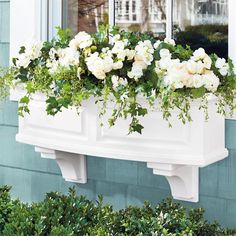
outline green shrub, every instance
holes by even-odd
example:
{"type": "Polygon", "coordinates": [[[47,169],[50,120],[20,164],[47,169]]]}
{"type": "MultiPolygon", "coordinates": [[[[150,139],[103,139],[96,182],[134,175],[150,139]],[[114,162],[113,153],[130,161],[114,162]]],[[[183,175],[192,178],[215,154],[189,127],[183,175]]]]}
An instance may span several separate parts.
{"type": "Polygon", "coordinates": [[[183,45],[189,44],[188,45],[194,50],[200,47],[204,47],[207,53],[211,54],[212,53],[216,53],[218,56],[226,58],[228,57],[228,26],[226,25],[221,25],[215,24],[217,25],[203,25],[189,26],[183,31],[177,31],[175,34],[175,38],[177,43],[183,45]]]}
{"type": "Polygon", "coordinates": [[[68,195],[64,195],[56,192],[48,193],[43,201],[31,205],[10,199],[10,188],[6,186],[0,189],[0,234],[4,236],[44,236],[48,235],[53,236],[109,236],[113,235],[120,236],[177,236],[213,236],[236,235],[234,231],[224,230],[216,223],[211,224],[204,220],[204,209],[192,209],[188,211],[182,206],[173,202],[169,197],[154,208],[147,202],[141,207],[130,206],[117,212],[113,210],[111,206],[107,205],[103,205],[101,195],[96,203],[88,200],[84,197],[77,195],[75,189],[70,189],[68,195]]]}

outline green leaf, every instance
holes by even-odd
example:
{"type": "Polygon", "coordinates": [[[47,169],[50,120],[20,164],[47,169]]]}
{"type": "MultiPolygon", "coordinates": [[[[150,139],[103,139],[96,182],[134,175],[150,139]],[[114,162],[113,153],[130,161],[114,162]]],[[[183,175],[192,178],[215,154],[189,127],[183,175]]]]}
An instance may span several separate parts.
{"type": "Polygon", "coordinates": [[[191,93],[194,99],[200,98],[204,96],[206,92],[206,89],[203,87],[199,88],[191,89],[191,93]]]}

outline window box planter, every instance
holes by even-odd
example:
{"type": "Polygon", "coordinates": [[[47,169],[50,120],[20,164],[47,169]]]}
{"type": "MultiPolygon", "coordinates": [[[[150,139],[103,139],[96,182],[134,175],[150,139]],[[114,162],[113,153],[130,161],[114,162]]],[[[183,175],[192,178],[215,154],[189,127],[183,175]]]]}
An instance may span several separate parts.
{"type": "MultiPolygon", "coordinates": [[[[146,162],[148,168],[153,169],[153,174],[166,176],[171,188],[172,195],[176,199],[198,202],[199,176],[199,167],[204,167],[227,157],[228,152],[225,148],[225,121],[224,117],[216,113],[215,98],[210,96],[209,101],[209,119],[206,123],[203,111],[199,111],[197,101],[192,103],[191,115],[194,121],[184,125],[173,115],[171,122],[173,127],[169,128],[167,122],[162,119],[162,113],[156,111],[143,118],[142,123],[145,127],[142,135],[136,134],[127,135],[128,125],[128,120],[119,120],[115,127],[109,128],[106,121],[103,127],[100,126],[100,120],[97,107],[92,99],[84,102],[79,116],[74,108],[65,110],[53,117],[46,114],[45,109],[45,97],[41,94],[37,94],[33,98],[29,106],[30,110],[30,114],[19,118],[19,131],[16,137],[18,142],[34,145],[37,152],[40,152],[42,157],[56,160],[62,172],[63,177],[68,181],[83,183],[87,183],[86,168],[86,155],[116,159],[146,162]]],[[[18,102],[20,97],[24,94],[24,90],[18,88],[11,92],[11,100],[18,102]]]]}

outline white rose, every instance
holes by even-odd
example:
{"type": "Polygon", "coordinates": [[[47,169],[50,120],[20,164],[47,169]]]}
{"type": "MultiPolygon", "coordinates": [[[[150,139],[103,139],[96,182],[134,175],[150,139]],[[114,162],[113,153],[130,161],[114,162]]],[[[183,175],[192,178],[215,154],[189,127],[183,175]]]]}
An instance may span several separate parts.
{"type": "Polygon", "coordinates": [[[204,85],[204,81],[202,76],[197,74],[196,74],[192,76],[193,83],[193,87],[195,88],[199,88],[203,86],[204,85]]]}
{"type": "Polygon", "coordinates": [[[196,66],[197,69],[196,73],[201,74],[203,73],[204,69],[204,64],[200,61],[199,60],[196,64],[197,68],[196,66]]]}
{"type": "Polygon", "coordinates": [[[218,85],[219,87],[220,82],[219,78],[211,71],[208,72],[202,75],[203,77],[204,82],[204,86],[208,91],[213,92],[217,91],[218,85]]]}
{"type": "Polygon", "coordinates": [[[188,62],[187,60],[186,67],[189,73],[193,74],[197,73],[197,63],[193,60],[189,60],[188,62]]]}
{"type": "Polygon", "coordinates": [[[112,51],[113,54],[117,54],[124,51],[125,45],[123,41],[119,41],[115,42],[115,43],[111,51],[112,51]]]}
{"type": "Polygon", "coordinates": [[[98,68],[97,69],[93,71],[94,76],[98,79],[100,80],[104,80],[106,77],[106,75],[104,71],[98,68]]]}
{"type": "Polygon", "coordinates": [[[92,44],[92,37],[87,33],[83,31],[81,32],[79,32],[72,41],[69,46],[73,47],[77,49],[79,49],[77,48],[83,49],[87,47],[90,47],[92,44]]]}
{"type": "Polygon", "coordinates": [[[135,50],[131,50],[127,49],[125,51],[127,58],[127,60],[132,60],[134,58],[135,54],[135,50]]]}
{"type": "Polygon", "coordinates": [[[159,66],[162,70],[166,70],[170,67],[171,61],[169,58],[164,58],[159,61],[159,66]]]}
{"type": "Polygon", "coordinates": [[[162,58],[166,58],[171,59],[171,54],[169,50],[167,49],[161,49],[160,52],[160,57],[162,58]]]}
{"type": "Polygon", "coordinates": [[[165,38],[164,41],[165,43],[175,46],[176,43],[175,42],[173,39],[165,38]]]}
{"type": "Polygon", "coordinates": [[[126,56],[126,52],[124,51],[122,51],[117,54],[117,58],[123,61],[124,61],[126,56]]]}
{"type": "Polygon", "coordinates": [[[203,60],[204,66],[204,67],[208,69],[211,69],[212,61],[211,59],[207,54],[203,60]]]}
{"type": "Polygon", "coordinates": [[[116,70],[121,69],[123,66],[123,62],[119,60],[120,61],[118,61],[114,63],[113,64],[113,69],[116,70]]]}
{"type": "Polygon", "coordinates": [[[154,49],[157,49],[161,43],[161,42],[162,41],[158,40],[154,43],[153,47],[154,45],[154,49]]]}
{"type": "Polygon", "coordinates": [[[203,60],[206,56],[205,50],[202,48],[198,48],[200,49],[195,50],[193,54],[193,59],[197,61],[199,60],[203,60]]]}

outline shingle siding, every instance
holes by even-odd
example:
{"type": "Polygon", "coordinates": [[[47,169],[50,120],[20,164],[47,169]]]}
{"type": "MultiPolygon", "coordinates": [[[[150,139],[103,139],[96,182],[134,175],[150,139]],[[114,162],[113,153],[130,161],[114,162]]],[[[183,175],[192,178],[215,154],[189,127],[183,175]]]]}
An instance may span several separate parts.
{"type": "MultiPolygon", "coordinates": [[[[33,147],[26,145],[16,143],[15,138],[17,131],[17,104],[12,102],[8,102],[0,104],[0,185],[5,184],[13,186],[12,192],[14,197],[19,197],[23,200],[29,202],[41,200],[46,192],[55,190],[65,192],[73,184],[65,182],[62,178],[59,169],[54,161],[41,159],[39,154],[35,153],[33,147]]],[[[152,175],[152,170],[147,168],[145,163],[141,163],[106,159],[105,158],[87,157],[88,183],[84,185],[76,185],[79,194],[85,195],[90,199],[96,199],[99,194],[103,194],[105,202],[113,204],[116,209],[132,204],[141,205],[144,200],[148,200],[153,204],[157,203],[170,194],[170,189],[167,181],[164,177],[152,175]]],[[[225,160],[207,167],[200,170],[200,202],[196,204],[184,203],[187,206],[200,206],[206,208],[206,215],[209,220],[217,220],[226,226],[236,226],[236,121],[227,120],[226,123],[226,145],[229,150],[229,157],[225,160]]],[[[9,58],[9,1],[4,1],[0,0],[0,59],[1,65],[8,65],[9,58]]]]}

